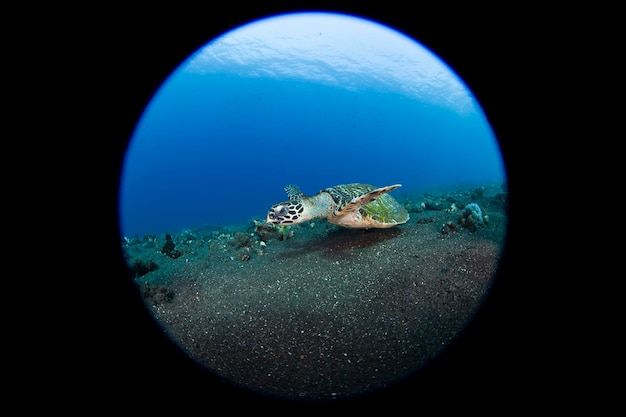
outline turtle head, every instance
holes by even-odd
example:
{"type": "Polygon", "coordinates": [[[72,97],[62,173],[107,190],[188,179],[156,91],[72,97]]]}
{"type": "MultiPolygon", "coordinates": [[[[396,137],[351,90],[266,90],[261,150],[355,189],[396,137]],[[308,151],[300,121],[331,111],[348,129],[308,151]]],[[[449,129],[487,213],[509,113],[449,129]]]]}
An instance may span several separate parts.
{"type": "Polygon", "coordinates": [[[267,215],[266,222],[277,225],[289,225],[299,223],[308,220],[302,216],[304,208],[301,202],[287,201],[288,202],[283,202],[273,205],[269,210],[267,215]]]}
{"type": "Polygon", "coordinates": [[[304,196],[297,185],[290,184],[285,187],[285,191],[289,199],[289,201],[279,203],[272,206],[267,215],[266,222],[277,225],[289,225],[303,222],[310,219],[302,216],[304,210],[303,203],[304,196]]]}

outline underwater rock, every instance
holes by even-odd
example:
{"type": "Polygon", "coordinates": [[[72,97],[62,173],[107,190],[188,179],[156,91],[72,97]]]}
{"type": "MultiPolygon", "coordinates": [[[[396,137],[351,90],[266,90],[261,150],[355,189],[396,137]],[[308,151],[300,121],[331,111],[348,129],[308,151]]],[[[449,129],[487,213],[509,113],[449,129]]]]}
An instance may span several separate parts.
{"type": "Polygon", "coordinates": [[[404,203],[404,205],[405,209],[410,213],[420,213],[424,211],[426,207],[425,203],[424,202],[418,203],[413,200],[409,200],[404,203]]]}
{"type": "Polygon", "coordinates": [[[428,200],[424,202],[425,208],[426,210],[441,211],[445,209],[445,205],[441,202],[428,200]]]}
{"type": "Polygon", "coordinates": [[[418,224],[425,224],[434,222],[435,219],[434,216],[429,216],[431,217],[419,218],[417,221],[418,224]]]}
{"type": "Polygon", "coordinates": [[[242,248],[249,247],[253,240],[253,237],[248,233],[237,231],[239,232],[235,232],[233,236],[233,239],[230,244],[238,248],[242,248]]]}
{"type": "Polygon", "coordinates": [[[145,261],[141,260],[135,260],[129,267],[130,272],[132,277],[134,278],[143,276],[159,268],[157,264],[152,260],[145,261]]]}
{"type": "Polygon", "coordinates": [[[483,197],[484,195],[484,190],[481,188],[476,188],[471,194],[470,198],[473,200],[475,200],[483,197]]]}

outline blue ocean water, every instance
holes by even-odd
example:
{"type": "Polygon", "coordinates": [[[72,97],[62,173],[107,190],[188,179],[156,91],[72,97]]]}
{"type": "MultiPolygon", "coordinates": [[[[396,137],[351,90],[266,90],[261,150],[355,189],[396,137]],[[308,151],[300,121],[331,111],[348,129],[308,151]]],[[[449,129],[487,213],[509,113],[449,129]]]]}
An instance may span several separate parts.
{"type": "Polygon", "coordinates": [[[462,110],[439,102],[438,97],[415,97],[398,90],[372,87],[371,81],[353,73],[349,83],[337,84],[317,82],[309,79],[242,74],[231,71],[198,72],[179,70],[174,73],[155,95],[141,118],[129,143],[121,178],[119,201],[121,235],[129,237],[146,234],[175,233],[187,228],[248,224],[252,218],[264,219],[268,208],[275,203],[286,200],[284,186],[297,183],[305,194],[310,195],[332,185],[355,182],[367,183],[378,186],[400,183],[404,186],[392,193],[396,197],[425,191],[432,187],[459,186],[502,182],[506,180],[502,157],[494,134],[479,104],[469,95],[471,103],[462,110]]]}

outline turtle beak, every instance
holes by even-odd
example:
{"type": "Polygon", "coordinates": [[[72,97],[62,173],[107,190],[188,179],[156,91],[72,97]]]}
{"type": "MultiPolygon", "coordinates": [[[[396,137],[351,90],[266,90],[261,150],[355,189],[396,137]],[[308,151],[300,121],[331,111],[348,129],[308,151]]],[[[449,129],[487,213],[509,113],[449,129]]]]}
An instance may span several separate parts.
{"type": "Polygon", "coordinates": [[[266,223],[276,224],[277,222],[273,210],[270,210],[266,218],[266,223]]]}
{"type": "Polygon", "coordinates": [[[276,205],[269,210],[267,217],[266,222],[276,224],[281,224],[284,220],[284,216],[288,214],[289,210],[287,206],[281,205],[276,205]]]}

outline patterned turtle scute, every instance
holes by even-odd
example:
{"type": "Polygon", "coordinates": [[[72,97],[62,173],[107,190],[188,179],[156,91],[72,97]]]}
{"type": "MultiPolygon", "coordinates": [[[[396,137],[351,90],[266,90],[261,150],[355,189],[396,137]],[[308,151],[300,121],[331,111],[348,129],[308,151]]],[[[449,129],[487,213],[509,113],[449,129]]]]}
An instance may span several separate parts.
{"type": "Polygon", "coordinates": [[[363,184],[346,184],[332,187],[322,190],[328,192],[333,198],[336,204],[340,207],[344,205],[354,198],[371,191],[377,188],[371,185],[363,184]]]}
{"type": "Polygon", "coordinates": [[[359,206],[358,211],[363,218],[371,219],[375,223],[392,225],[405,223],[409,219],[409,215],[405,208],[401,205],[391,196],[386,193],[390,190],[383,191],[383,189],[367,184],[354,183],[356,184],[347,184],[331,187],[324,190],[330,194],[337,205],[333,215],[341,215],[346,206],[350,206],[353,199],[361,197],[376,190],[380,191],[371,195],[371,200],[367,203],[359,206]]]}

